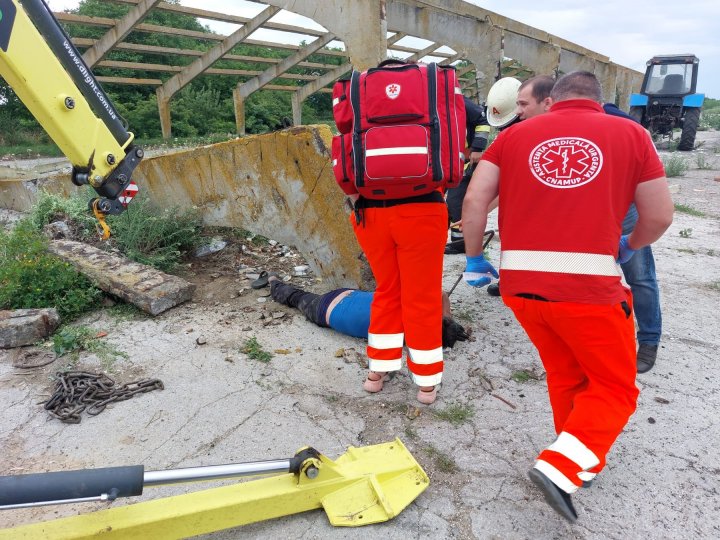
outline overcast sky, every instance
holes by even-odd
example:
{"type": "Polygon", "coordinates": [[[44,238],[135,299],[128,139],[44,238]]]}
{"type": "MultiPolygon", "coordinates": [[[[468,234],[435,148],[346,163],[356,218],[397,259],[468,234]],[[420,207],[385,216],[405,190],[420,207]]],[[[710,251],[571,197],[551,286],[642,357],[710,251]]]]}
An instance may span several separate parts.
{"type": "MultiPolygon", "coordinates": [[[[581,2],[577,0],[513,0],[468,0],[474,4],[553,34],[609,57],[614,62],[644,72],[646,61],[654,55],[692,53],[700,58],[698,91],[720,100],[720,0],[685,0],[681,2],[666,0],[606,0],[602,2],[581,2]]],[[[181,0],[181,4],[221,12],[249,16],[261,10],[262,6],[239,0],[181,0]]],[[[79,0],[46,0],[54,11],[76,7],[79,0]]],[[[209,24],[215,31],[227,34],[232,31],[233,25],[209,24]]],[[[289,13],[281,22],[303,24],[289,13]]]]}

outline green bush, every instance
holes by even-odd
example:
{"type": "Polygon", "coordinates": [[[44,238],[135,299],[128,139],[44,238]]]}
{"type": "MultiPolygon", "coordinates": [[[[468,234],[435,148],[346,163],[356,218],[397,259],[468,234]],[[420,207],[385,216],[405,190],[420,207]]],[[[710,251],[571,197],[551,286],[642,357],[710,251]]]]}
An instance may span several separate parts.
{"type": "Polygon", "coordinates": [[[686,173],[689,167],[687,161],[681,157],[676,155],[670,155],[672,156],[662,159],[666,174],[667,178],[682,176],[686,173]]]}
{"type": "Polygon", "coordinates": [[[700,130],[705,130],[709,129],[720,130],[720,107],[716,108],[710,109],[703,109],[701,114],[700,125],[700,130]]]}
{"type": "Polygon", "coordinates": [[[75,365],[78,361],[80,351],[86,351],[95,354],[100,360],[105,369],[111,369],[115,360],[122,358],[126,359],[130,357],[127,354],[101,339],[102,335],[96,330],[89,327],[81,326],[74,327],[68,326],[63,326],[52,338],[53,348],[54,352],[60,357],[70,354],[70,364],[75,365]]]}
{"type": "Polygon", "coordinates": [[[171,271],[179,264],[183,252],[196,246],[199,240],[202,222],[200,214],[195,210],[183,211],[176,207],[161,209],[142,196],[134,199],[125,212],[118,216],[110,216],[107,221],[112,233],[110,244],[116,247],[129,258],[137,262],[149,265],[164,271],[171,271]]]}
{"type": "Polygon", "coordinates": [[[69,198],[41,191],[37,201],[30,211],[29,218],[35,229],[39,231],[46,225],[58,220],[66,222],[79,238],[89,238],[96,234],[95,218],[88,209],[88,200],[93,197],[92,193],[89,188],[85,194],[78,194],[69,198]]]}
{"type": "MultiPolygon", "coordinates": [[[[197,210],[183,211],[177,208],[160,209],[141,195],[135,198],[124,213],[117,216],[107,216],[107,222],[111,229],[112,236],[108,241],[99,245],[100,249],[115,247],[132,260],[155,267],[163,271],[170,271],[179,263],[183,251],[193,248],[197,244],[200,233],[201,219],[197,210]]],[[[46,225],[56,220],[64,220],[80,239],[90,239],[97,237],[96,220],[88,209],[87,202],[95,194],[90,189],[84,194],[67,198],[43,192],[29,215],[30,222],[35,230],[40,231],[46,225]]]]}
{"type": "Polygon", "coordinates": [[[9,233],[0,231],[0,309],[23,309],[55,307],[64,321],[71,320],[96,307],[101,295],[100,291],[81,275],[69,264],[63,262],[47,253],[47,241],[35,228],[29,220],[23,220],[9,233]]]}

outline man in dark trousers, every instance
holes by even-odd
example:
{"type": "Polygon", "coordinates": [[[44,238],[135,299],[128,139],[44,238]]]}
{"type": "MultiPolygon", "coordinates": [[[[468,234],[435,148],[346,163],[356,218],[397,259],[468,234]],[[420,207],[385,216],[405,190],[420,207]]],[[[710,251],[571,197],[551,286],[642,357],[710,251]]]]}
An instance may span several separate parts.
{"type": "Polygon", "coordinates": [[[578,519],[570,495],[604,468],[607,453],[635,410],[637,398],[635,340],[631,292],[622,285],[618,264],[628,261],[635,251],[659,239],[671,223],[674,210],[661,160],[643,127],[603,112],[600,83],[592,73],[580,71],[563,76],[553,88],[551,112],[528,119],[502,132],[485,152],[468,189],[462,211],[466,246],[468,284],[486,286],[497,273],[481,252],[489,202],[499,195],[499,226],[503,241],[500,263],[503,302],[510,307],[537,349],[544,364],[557,439],[539,454],[528,474],[554,509],[571,523],[578,519]],[[638,221],[631,235],[622,236],[622,220],[633,201],[638,209],[638,221]]]}
{"type": "MultiPolygon", "coordinates": [[[[446,197],[450,223],[460,221],[463,199],[475,167],[487,145],[490,128],[486,117],[484,108],[465,96],[464,98],[466,114],[467,142],[466,154],[468,159],[463,179],[457,187],[448,190],[446,197]]],[[[464,252],[463,234],[459,228],[451,227],[450,232],[450,243],[446,245],[445,254],[460,254],[464,252]]]]}

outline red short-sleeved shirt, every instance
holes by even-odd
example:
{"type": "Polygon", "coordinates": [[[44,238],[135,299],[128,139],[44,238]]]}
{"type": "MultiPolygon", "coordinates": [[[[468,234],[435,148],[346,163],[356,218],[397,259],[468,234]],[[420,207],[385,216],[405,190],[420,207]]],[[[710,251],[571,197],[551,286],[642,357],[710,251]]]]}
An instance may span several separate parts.
{"type": "Polygon", "coordinates": [[[619,302],[625,298],[618,270],[616,275],[593,275],[595,262],[598,258],[608,267],[608,256],[617,257],[622,221],[632,201],[638,183],[663,177],[664,169],[650,138],[641,126],[626,119],[605,114],[600,104],[585,98],[554,103],[550,112],[522,122],[502,132],[481,157],[500,167],[499,225],[502,243],[501,281],[503,294],[531,293],[556,301],[603,304],[619,302]],[[565,265],[561,271],[555,272],[556,264],[565,265]],[[520,265],[509,264],[511,259],[520,265]]]}

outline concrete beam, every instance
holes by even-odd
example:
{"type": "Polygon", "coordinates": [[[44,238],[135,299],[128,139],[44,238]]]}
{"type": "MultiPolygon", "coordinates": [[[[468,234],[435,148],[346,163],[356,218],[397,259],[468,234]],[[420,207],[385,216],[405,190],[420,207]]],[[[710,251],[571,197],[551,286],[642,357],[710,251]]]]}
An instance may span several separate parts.
{"type": "Polygon", "coordinates": [[[616,87],[619,101],[618,106],[623,110],[627,111],[629,107],[629,99],[631,94],[639,92],[642,82],[644,74],[619,65],[616,67],[617,71],[617,82],[616,87]]]}
{"type": "Polygon", "coordinates": [[[212,226],[239,227],[295,247],[305,257],[313,271],[330,287],[366,287],[370,285],[358,258],[361,252],[353,233],[344,204],[344,196],[336,185],[330,162],[331,132],[327,125],[291,128],[263,135],[249,136],[218,144],[143,160],[135,173],[135,180],[150,200],[161,201],[164,206],[197,207],[202,212],[205,224],[212,226]]]}
{"type": "Polygon", "coordinates": [[[554,75],[560,63],[561,55],[561,50],[559,46],[517,34],[506,32],[504,37],[505,47],[505,57],[510,58],[531,69],[535,75],[554,75]]]}
{"type": "Polygon", "coordinates": [[[559,70],[563,75],[575,71],[585,71],[594,72],[595,66],[595,62],[593,58],[586,56],[564,49],[561,52],[559,66],[559,70]]]}
{"type": "Polygon", "coordinates": [[[60,323],[60,318],[55,308],[46,308],[42,309],[0,310],[0,349],[15,348],[34,344],[46,338],[53,333],[60,323]]]}
{"type": "Polygon", "coordinates": [[[336,37],[332,33],[327,33],[301,49],[294,54],[287,57],[277,64],[270,67],[258,76],[243,83],[237,85],[238,94],[244,99],[287,71],[312,54],[326,45],[336,37]]]}
{"type": "Polygon", "coordinates": [[[312,19],[326,28],[344,42],[352,65],[357,69],[366,69],[376,65],[386,57],[386,35],[387,31],[386,14],[386,0],[326,0],[322,2],[315,0],[263,0],[263,2],[312,19]]]}
{"type": "Polygon", "coordinates": [[[249,22],[223,40],[220,44],[212,48],[191,64],[184,70],[167,81],[162,87],[158,89],[158,95],[162,94],[163,98],[168,100],[176,93],[188,84],[195,78],[200,75],[214,63],[221,58],[235,46],[243,41],[251,34],[259,28],[268,20],[277,13],[281,9],[274,7],[268,7],[249,22]]]}
{"type": "Polygon", "coordinates": [[[594,72],[596,76],[601,83],[603,92],[603,101],[615,103],[617,95],[616,89],[617,77],[617,65],[612,63],[606,63],[596,62],[594,72]]]}
{"type": "Polygon", "coordinates": [[[99,288],[123,299],[151,315],[157,315],[191,298],[196,286],[176,276],[163,273],[156,269],[104,251],[84,243],[67,240],[56,240],[50,242],[48,250],[58,257],[71,264],[81,273],[85,275],[99,288]]]}
{"type": "Polygon", "coordinates": [[[83,59],[90,69],[94,66],[131,32],[136,25],[146,18],[149,13],[161,0],[142,0],[134,7],[111,28],[89,49],[83,53],[83,59]]]}
{"type": "MultiPolygon", "coordinates": [[[[315,274],[323,279],[324,287],[358,287],[371,291],[374,287],[366,265],[360,259],[362,252],[354,235],[344,203],[345,197],[336,184],[330,161],[332,134],[327,125],[295,127],[262,135],[252,135],[221,143],[165,155],[145,158],[134,172],[134,178],[143,194],[161,207],[198,208],[206,225],[242,228],[295,247],[305,258],[315,274]]],[[[66,196],[83,192],[70,182],[67,173],[36,181],[0,180],[0,207],[27,212],[36,201],[41,190],[66,196]]],[[[97,265],[107,275],[114,274],[103,265],[97,265]]]]}

